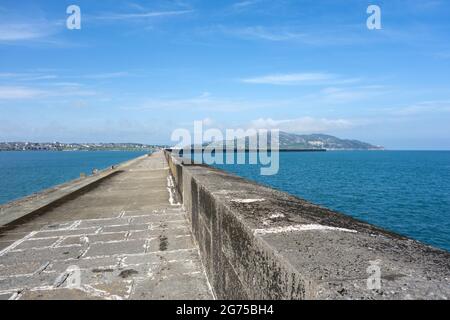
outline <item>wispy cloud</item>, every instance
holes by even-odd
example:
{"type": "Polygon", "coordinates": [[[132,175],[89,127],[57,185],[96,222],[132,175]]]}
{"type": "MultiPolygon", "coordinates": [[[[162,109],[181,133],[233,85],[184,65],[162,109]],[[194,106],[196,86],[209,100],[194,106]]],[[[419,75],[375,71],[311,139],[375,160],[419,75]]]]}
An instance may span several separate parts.
{"type": "Polygon", "coordinates": [[[1,72],[0,72],[0,79],[6,79],[20,81],[31,81],[46,80],[50,80],[57,79],[59,75],[35,72],[25,73],[1,72]]]}
{"type": "Polygon", "coordinates": [[[325,73],[292,73],[290,74],[279,74],[267,75],[250,78],[241,79],[245,83],[262,84],[284,85],[301,84],[308,83],[334,79],[335,77],[334,75],[325,73]]]}
{"type": "Polygon", "coordinates": [[[317,94],[312,96],[312,100],[315,100],[319,102],[328,104],[335,103],[347,103],[356,101],[372,99],[374,97],[386,94],[389,90],[388,88],[381,86],[374,85],[370,86],[361,86],[339,87],[327,87],[323,89],[317,94]]]}
{"type": "Polygon", "coordinates": [[[58,121],[47,120],[32,122],[28,122],[23,119],[17,119],[2,121],[0,123],[0,135],[7,140],[44,141],[89,142],[103,142],[107,141],[126,142],[140,142],[147,143],[156,142],[166,143],[169,139],[170,133],[165,122],[159,123],[156,121],[146,121],[123,118],[111,120],[100,119],[96,120],[87,119],[81,122],[75,122],[71,119],[62,119],[58,121]],[[163,137],[167,137],[162,141],[163,137]]]}
{"type": "Polygon", "coordinates": [[[42,99],[44,98],[67,97],[86,97],[98,95],[96,91],[82,88],[75,86],[60,86],[58,90],[55,90],[55,88],[41,87],[19,86],[0,86],[0,100],[25,100],[38,98],[42,99]]]}
{"type": "Polygon", "coordinates": [[[240,109],[247,109],[250,107],[247,102],[244,101],[214,98],[207,95],[202,95],[200,96],[191,98],[171,99],[149,99],[139,106],[135,107],[125,107],[126,110],[140,110],[153,109],[157,110],[161,109],[172,110],[205,110],[236,111],[240,109]]]}
{"type": "Polygon", "coordinates": [[[83,84],[76,82],[52,82],[48,83],[49,86],[62,87],[82,87],[83,85],[83,84]]]}
{"type": "Polygon", "coordinates": [[[318,110],[330,110],[330,108],[345,106],[344,111],[349,106],[355,107],[355,103],[359,104],[358,109],[365,108],[365,106],[371,106],[382,98],[387,97],[395,91],[394,89],[388,86],[374,85],[369,85],[353,84],[349,85],[344,82],[347,80],[343,80],[343,84],[335,86],[323,86],[319,83],[317,90],[308,90],[306,94],[297,96],[292,102],[292,106],[300,107],[301,106],[311,108],[318,110]]]}
{"type": "Polygon", "coordinates": [[[241,79],[242,82],[252,84],[260,84],[283,85],[307,85],[330,84],[339,84],[354,83],[360,80],[356,78],[344,78],[334,74],[328,73],[288,73],[286,74],[273,74],[241,79]]]}
{"type": "Polygon", "coordinates": [[[106,73],[90,74],[81,76],[82,78],[91,79],[104,79],[121,78],[126,77],[130,75],[130,73],[126,72],[109,72],[111,73],[106,73]]]}
{"type": "Polygon", "coordinates": [[[82,80],[80,79],[95,80],[114,79],[118,78],[122,78],[126,77],[131,76],[131,73],[123,71],[111,72],[98,73],[75,75],[72,72],[70,75],[66,75],[55,72],[50,73],[29,71],[31,72],[0,72],[0,80],[4,80],[20,82],[29,82],[47,80],[54,80],[58,79],[63,81],[58,82],[61,84],[73,84],[73,79],[82,80]]]}
{"type": "Polygon", "coordinates": [[[443,100],[441,101],[426,101],[420,102],[407,106],[400,107],[394,108],[390,108],[388,109],[391,115],[398,116],[412,116],[435,113],[446,113],[450,112],[450,100],[443,100]]]}
{"type": "MultiPolygon", "coordinates": [[[[65,30],[65,19],[51,21],[44,18],[36,19],[23,17],[17,20],[3,19],[7,12],[0,17],[0,43],[19,43],[24,42],[37,41],[59,46],[68,44],[59,40],[55,39],[55,36],[65,30]]],[[[115,21],[140,20],[152,18],[177,16],[187,14],[193,12],[193,10],[173,10],[169,11],[151,11],[128,13],[106,13],[93,16],[87,14],[83,15],[83,21],[87,22],[95,20],[104,21],[115,21]]]]}
{"type": "Polygon", "coordinates": [[[133,13],[108,13],[92,17],[89,18],[99,20],[128,20],[145,19],[147,18],[166,17],[183,15],[194,12],[191,10],[174,10],[172,11],[152,11],[133,13]]]}
{"type": "Polygon", "coordinates": [[[125,106],[120,109],[127,110],[191,110],[231,112],[239,112],[245,110],[254,110],[268,108],[268,109],[276,107],[291,106],[294,102],[290,100],[261,100],[238,98],[216,97],[206,92],[196,97],[180,98],[171,98],[149,99],[144,102],[134,106],[125,106]]]}
{"type": "Polygon", "coordinates": [[[50,20],[39,10],[34,11],[31,13],[28,11],[19,12],[15,10],[3,8],[5,9],[0,10],[0,43],[4,44],[22,42],[35,42],[50,38],[54,35],[63,30],[65,19],[55,20],[50,20]]]}
{"type": "Polygon", "coordinates": [[[18,100],[31,99],[43,96],[45,93],[44,91],[37,89],[24,87],[6,86],[0,86],[0,100],[18,100]]]}
{"type": "Polygon", "coordinates": [[[306,41],[308,35],[304,33],[292,30],[289,28],[283,28],[285,27],[278,28],[258,26],[249,26],[241,27],[225,26],[222,25],[212,28],[224,34],[246,39],[255,39],[271,41],[278,42],[294,40],[302,40],[306,41]]]}
{"type": "Polygon", "coordinates": [[[262,1],[260,0],[243,0],[245,1],[240,1],[235,3],[231,6],[232,8],[237,10],[241,10],[245,8],[250,7],[262,1]]]}
{"type": "Polygon", "coordinates": [[[387,28],[378,31],[369,37],[366,29],[359,24],[344,24],[340,25],[336,24],[333,28],[318,24],[284,23],[279,24],[257,25],[242,25],[230,24],[226,25],[222,24],[212,26],[199,30],[205,35],[215,35],[219,34],[234,38],[251,41],[284,42],[292,44],[322,47],[327,46],[353,46],[362,44],[366,44],[400,43],[412,45],[417,45],[418,40],[432,44],[436,44],[444,40],[437,35],[430,36],[435,30],[431,27],[425,26],[419,27],[415,25],[408,25],[407,27],[387,28]]]}
{"type": "Polygon", "coordinates": [[[261,118],[251,121],[249,127],[257,129],[279,129],[283,131],[289,132],[304,133],[312,133],[325,132],[333,130],[342,129],[346,129],[355,126],[356,124],[355,120],[343,119],[315,118],[313,117],[300,117],[300,118],[280,120],[275,120],[271,118],[261,118]]]}
{"type": "Polygon", "coordinates": [[[213,112],[235,112],[277,109],[292,110],[319,108],[328,108],[344,104],[348,102],[363,101],[372,101],[374,97],[380,96],[389,92],[389,88],[383,86],[371,85],[327,86],[321,87],[329,81],[340,81],[344,82],[357,81],[356,79],[349,79],[336,76],[332,77],[327,74],[318,74],[299,77],[295,77],[295,82],[290,78],[272,79],[265,81],[258,81],[258,83],[282,84],[283,85],[289,81],[288,85],[299,84],[311,85],[314,84],[320,87],[314,92],[305,94],[300,94],[293,98],[279,99],[264,98],[258,99],[252,98],[220,96],[215,96],[207,92],[195,97],[175,98],[158,98],[148,99],[140,103],[134,103],[134,105],[125,105],[120,108],[124,110],[191,110],[213,112]]]}
{"type": "Polygon", "coordinates": [[[440,8],[444,3],[444,1],[438,0],[429,0],[427,1],[404,1],[405,3],[406,4],[401,7],[403,8],[407,8],[412,11],[415,12],[421,13],[425,10],[435,10],[440,8]]]}
{"type": "Polygon", "coordinates": [[[53,24],[46,22],[37,22],[35,23],[0,23],[0,42],[10,42],[31,40],[35,40],[45,38],[55,33],[55,29],[53,24]]]}

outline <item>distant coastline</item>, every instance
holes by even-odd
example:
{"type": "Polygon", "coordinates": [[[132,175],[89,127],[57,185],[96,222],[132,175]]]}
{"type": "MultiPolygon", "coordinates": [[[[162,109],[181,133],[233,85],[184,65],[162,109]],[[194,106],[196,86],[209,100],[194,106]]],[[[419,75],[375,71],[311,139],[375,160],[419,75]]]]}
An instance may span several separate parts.
{"type": "Polygon", "coordinates": [[[54,142],[50,143],[44,142],[45,143],[35,142],[0,142],[0,152],[3,151],[147,151],[152,152],[156,150],[167,146],[142,144],[136,143],[66,143],[54,142]]]}

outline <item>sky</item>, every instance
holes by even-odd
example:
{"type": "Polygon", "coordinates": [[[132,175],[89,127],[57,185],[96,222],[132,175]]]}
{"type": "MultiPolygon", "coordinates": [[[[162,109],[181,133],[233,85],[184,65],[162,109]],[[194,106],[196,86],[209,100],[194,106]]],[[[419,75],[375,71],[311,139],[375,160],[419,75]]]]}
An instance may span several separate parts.
{"type": "Polygon", "coordinates": [[[387,1],[341,0],[213,0],[157,0],[151,1],[89,0],[1,0],[0,5],[0,141],[127,142],[170,144],[171,133],[178,128],[192,129],[193,121],[203,121],[204,128],[274,128],[295,133],[322,133],[364,141],[391,149],[450,149],[450,0],[392,0],[387,1]],[[381,10],[381,30],[369,30],[366,26],[368,5],[378,5],[381,10]],[[66,26],[68,5],[78,5],[81,10],[81,29],[69,30],[66,26]]]}

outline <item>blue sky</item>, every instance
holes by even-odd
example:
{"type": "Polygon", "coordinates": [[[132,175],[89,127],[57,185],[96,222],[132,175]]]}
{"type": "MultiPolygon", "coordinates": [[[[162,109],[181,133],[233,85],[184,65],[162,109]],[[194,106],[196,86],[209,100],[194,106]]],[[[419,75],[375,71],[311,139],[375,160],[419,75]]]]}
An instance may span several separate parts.
{"type": "Polygon", "coordinates": [[[171,132],[177,128],[191,128],[193,120],[204,120],[205,127],[230,128],[275,128],[296,133],[328,133],[344,138],[360,139],[392,149],[450,149],[450,1],[392,0],[386,1],[338,0],[253,0],[215,1],[183,0],[147,1],[89,0],[17,1],[3,0],[0,4],[0,140],[86,142],[120,142],[169,143],[171,132]],[[368,30],[366,9],[370,3],[381,7],[382,30],[368,30]],[[82,30],[68,30],[66,8],[73,3],[81,7],[82,30]]]}

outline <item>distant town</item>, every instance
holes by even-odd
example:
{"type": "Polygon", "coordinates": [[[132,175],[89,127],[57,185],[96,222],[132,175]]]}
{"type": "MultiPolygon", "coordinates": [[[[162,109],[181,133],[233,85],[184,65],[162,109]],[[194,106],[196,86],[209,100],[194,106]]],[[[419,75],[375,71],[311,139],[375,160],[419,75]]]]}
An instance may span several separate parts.
{"type": "Polygon", "coordinates": [[[64,143],[56,142],[48,143],[26,142],[0,142],[0,151],[153,151],[157,149],[168,147],[163,145],[152,145],[133,143],[64,143]]]}

